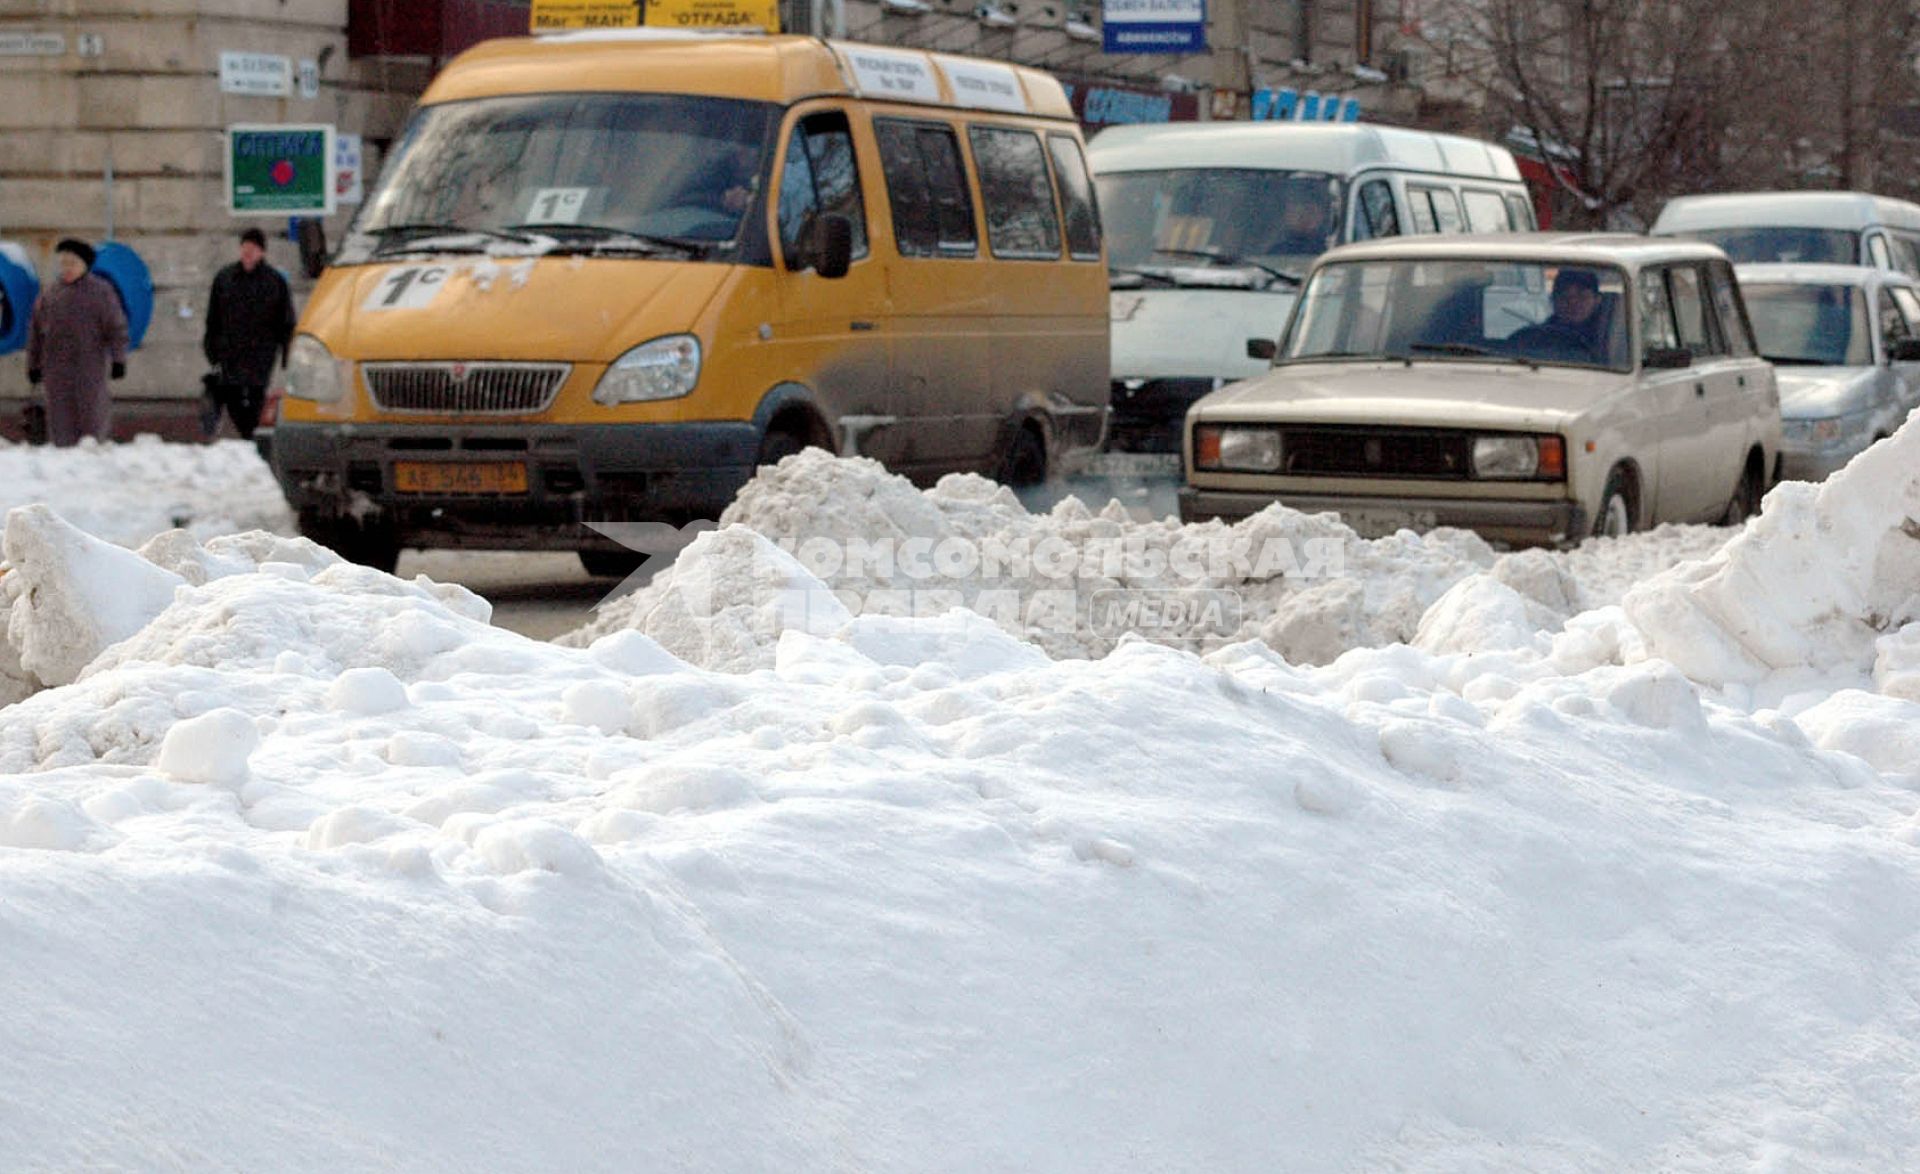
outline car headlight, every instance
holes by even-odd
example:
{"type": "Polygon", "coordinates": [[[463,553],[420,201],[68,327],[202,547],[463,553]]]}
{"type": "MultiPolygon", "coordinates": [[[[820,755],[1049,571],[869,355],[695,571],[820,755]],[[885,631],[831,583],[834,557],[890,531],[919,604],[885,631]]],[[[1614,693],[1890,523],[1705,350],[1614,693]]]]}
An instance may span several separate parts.
{"type": "Polygon", "coordinates": [[[1222,425],[1201,425],[1195,428],[1194,448],[1196,466],[1204,469],[1269,472],[1278,470],[1281,466],[1282,448],[1280,432],[1277,428],[1222,425]]]}
{"type": "Polygon", "coordinates": [[[1805,444],[1824,444],[1840,439],[1847,429],[1848,418],[1844,416],[1815,418],[1789,418],[1782,421],[1784,439],[1805,444]]]}
{"type": "Polygon", "coordinates": [[[609,406],[627,402],[663,400],[685,396],[695,389],[701,369],[701,346],[695,335],[681,334],[655,339],[629,350],[611,365],[600,380],[591,396],[595,402],[609,406]]]}
{"type": "Polygon", "coordinates": [[[342,375],[341,364],[318,338],[307,333],[295,337],[287,353],[286,396],[317,402],[337,402],[344,393],[347,381],[342,375]]]}
{"type": "Polygon", "coordinates": [[[1475,477],[1490,479],[1559,479],[1565,476],[1564,444],[1560,436],[1475,436],[1471,453],[1472,472],[1475,477]]]}

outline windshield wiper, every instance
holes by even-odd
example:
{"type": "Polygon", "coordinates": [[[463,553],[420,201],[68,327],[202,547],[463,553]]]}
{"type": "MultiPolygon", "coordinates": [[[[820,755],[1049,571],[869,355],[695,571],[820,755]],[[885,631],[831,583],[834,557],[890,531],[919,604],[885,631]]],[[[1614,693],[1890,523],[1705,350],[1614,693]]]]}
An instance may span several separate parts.
{"type": "Polygon", "coordinates": [[[1448,342],[1438,343],[1416,342],[1409,348],[1415,352],[1434,353],[1522,365],[1535,370],[1539,369],[1539,362],[1525,356],[1495,352],[1483,347],[1463,342],[1448,342]]]}
{"type": "Polygon", "coordinates": [[[1838,366],[1843,364],[1829,362],[1823,359],[1797,356],[1779,356],[1762,354],[1760,357],[1776,365],[1799,366],[1838,366]]]}
{"type": "MultiPolygon", "coordinates": [[[[375,253],[402,252],[425,238],[455,236],[480,236],[522,244],[533,244],[533,238],[522,232],[440,223],[407,223],[383,226],[368,230],[380,239],[375,253]]],[[[435,246],[445,251],[471,251],[471,247],[457,249],[435,246]]]]}
{"type": "Polygon", "coordinates": [[[695,257],[704,256],[714,248],[727,242],[700,240],[640,232],[616,227],[588,224],[538,224],[529,223],[510,226],[515,230],[544,235],[563,241],[570,236],[575,242],[556,251],[564,252],[584,248],[588,251],[607,251],[628,250],[654,252],[671,250],[695,257]]]}
{"type": "Polygon", "coordinates": [[[1246,267],[1261,271],[1273,278],[1297,287],[1303,282],[1301,276],[1262,263],[1218,250],[1166,248],[1155,248],[1155,253],[1159,255],[1204,259],[1223,266],[1246,267]]]}
{"type": "Polygon", "coordinates": [[[1281,357],[1281,362],[1307,363],[1333,359],[1345,360],[1349,359],[1372,360],[1386,362],[1407,362],[1406,356],[1381,352],[1336,351],[1309,353],[1281,357]]]}

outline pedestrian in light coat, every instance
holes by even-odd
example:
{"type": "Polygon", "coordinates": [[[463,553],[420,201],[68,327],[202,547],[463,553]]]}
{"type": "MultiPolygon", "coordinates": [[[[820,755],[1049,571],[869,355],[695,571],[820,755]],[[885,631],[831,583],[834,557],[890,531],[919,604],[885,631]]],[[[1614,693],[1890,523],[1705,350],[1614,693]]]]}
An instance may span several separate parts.
{"type": "Polygon", "coordinates": [[[46,386],[48,433],[55,446],[70,447],[87,435],[104,442],[111,436],[111,398],[107,380],[124,378],[129,340],[127,320],[118,295],[108,282],[91,272],[95,251],[83,241],[65,238],[55,248],[60,268],[59,281],[38,299],[30,321],[27,359],[29,383],[46,386]]]}
{"type": "Polygon", "coordinates": [[[265,237],[259,228],[248,228],[241,234],[238,260],[217,272],[211,289],[202,349],[214,369],[207,412],[202,422],[209,437],[218,426],[220,410],[224,407],[242,438],[251,437],[258,425],[276,358],[283,363],[297,322],[287,281],[265,261],[265,237]]]}

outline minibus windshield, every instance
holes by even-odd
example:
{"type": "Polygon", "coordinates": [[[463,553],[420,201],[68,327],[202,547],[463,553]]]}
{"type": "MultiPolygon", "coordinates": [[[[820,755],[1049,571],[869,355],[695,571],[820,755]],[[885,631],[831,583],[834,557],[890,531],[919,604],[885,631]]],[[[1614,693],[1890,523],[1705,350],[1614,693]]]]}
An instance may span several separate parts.
{"type": "Polygon", "coordinates": [[[1828,263],[1848,265],[1859,264],[1860,233],[1851,230],[1768,226],[1740,226],[1723,228],[1692,230],[1679,235],[1717,245],[1736,263],[1828,263]]]}
{"type": "Polygon", "coordinates": [[[1777,364],[1832,366],[1866,366],[1871,364],[1871,341],[1864,292],[1853,286],[1786,283],[1741,284],[1741,290],[1762,356],[1777,364]]]}
{"type": "Polygon", "coordinates": [[[1291,286],[1317,256],[1339,241],[1342,181],[1325,173],[1231,168],[1192,168],[1103,174],[1096,179],[1102,220],[1107,235],[1110,264],[1118,272],[1141,271],[1156,275],[1183,267],[1241,265],[1261,273],[1284,275],[1291,286]]]}
{"type": "Polygon", "coordinates": [[[767,103],[677,94],[520,94],[429,106],[417,112],[334,263],[353,264],[414,251],[481,251],[497,245],[583,252],[659,253],[687,259],[728,259],[760,190],[778,109],[767,103]]]}
{"type": "Polygon", "coordinates": [[[1550,261],[1452,258],[1329,264],[1318,270],[1307,284],[1283,350],[1286,362],[1390,359],[1408,362],[1484,361],[1630,369],[1624,274],[1611,266],[1557,264],[1550,261]]]}

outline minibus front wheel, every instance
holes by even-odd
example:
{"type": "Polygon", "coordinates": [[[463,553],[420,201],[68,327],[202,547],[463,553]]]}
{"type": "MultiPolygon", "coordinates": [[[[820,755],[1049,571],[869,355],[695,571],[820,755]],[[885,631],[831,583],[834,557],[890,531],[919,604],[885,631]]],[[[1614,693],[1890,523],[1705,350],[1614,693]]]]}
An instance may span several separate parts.
{"type": "Polygon", "coordinates": [[[330,549],[347,561],[366,566],[391,574],[395,570],[400,551],[399,539],[391,526],[372,520],[362,523],[351,518],[312,509],[304,509],[299,512],[298,529],[303,536],[330,549]]]}
{"type": "Polygon", "coordinates": [[[994,478],[1003,484],[1016,489],[1028,488],[1045,483],[1048,476],[1048,460],[1044,441],[1034,424],[1026,423],[1017,428],[1010,439],[994,478]]]}
{"type": "Polygon", "coordinates": [[[815,414],[804,408],[787,406],[769,423],[760,448],[757,465],[762,466],[774,464],[809,447],[823,448],[829,452],[834,451],[830,433],[815,414]]]}

